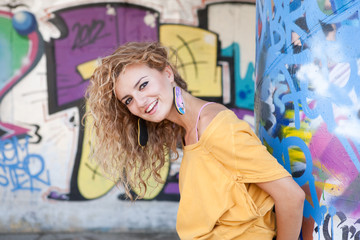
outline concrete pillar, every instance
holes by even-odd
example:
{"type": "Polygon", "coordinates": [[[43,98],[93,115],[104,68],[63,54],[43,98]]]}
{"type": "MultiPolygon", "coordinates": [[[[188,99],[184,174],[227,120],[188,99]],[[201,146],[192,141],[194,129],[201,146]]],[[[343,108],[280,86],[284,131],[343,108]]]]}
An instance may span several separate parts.
{"type": "Polygon", "coordinates": [[[296,181],[305,191],[307,196],[304,205],[304,219],[302,231],[302,239],[360,239],[360,78],[360,24],[359,19],[360,1],[342,0],[300,0],[286,1],[274,0],[270,1],[256,0],[257,33],[256,38],[256,71],[255,118],[256,131],[269,150],[292,175],[296,181]]]}

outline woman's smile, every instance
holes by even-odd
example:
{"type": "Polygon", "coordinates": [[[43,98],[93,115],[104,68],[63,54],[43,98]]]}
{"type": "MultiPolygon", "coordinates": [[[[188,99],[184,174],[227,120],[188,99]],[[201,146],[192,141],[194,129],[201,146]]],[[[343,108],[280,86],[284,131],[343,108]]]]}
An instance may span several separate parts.
{"type": "Polygon", "coordinates": [[[152,115],[153,114],[156,112],[158,104],[158,100],[153,101],[147,108],[146,107],[145,113],[152,115]]]}

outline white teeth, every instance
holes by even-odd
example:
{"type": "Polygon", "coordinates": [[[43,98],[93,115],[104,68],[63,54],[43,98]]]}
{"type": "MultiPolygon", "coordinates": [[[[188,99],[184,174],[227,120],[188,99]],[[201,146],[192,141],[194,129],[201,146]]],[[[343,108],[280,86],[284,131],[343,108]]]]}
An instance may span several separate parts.
{"type": "Polygon", "coordinates": [[[147,108],[145,112],[148,113],[151,111],[158,101],[157,100],[155,101],[147,108]]]}

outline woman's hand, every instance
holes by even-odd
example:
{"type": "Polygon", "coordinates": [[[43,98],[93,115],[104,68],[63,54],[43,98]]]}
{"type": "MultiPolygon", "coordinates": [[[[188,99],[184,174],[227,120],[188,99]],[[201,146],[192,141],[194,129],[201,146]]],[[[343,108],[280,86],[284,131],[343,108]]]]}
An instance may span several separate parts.
{"type": "Polygon", "coordinates": [[[275,208],[277,228],[277,240],[296,240],[299,238],[303,215],[303,206],[305,198],[305,193],[294,180],[290,177],[286,177],[274,181],[259,183],[256,184],[270,195],[273,199],[275,203],[275,208]]]}

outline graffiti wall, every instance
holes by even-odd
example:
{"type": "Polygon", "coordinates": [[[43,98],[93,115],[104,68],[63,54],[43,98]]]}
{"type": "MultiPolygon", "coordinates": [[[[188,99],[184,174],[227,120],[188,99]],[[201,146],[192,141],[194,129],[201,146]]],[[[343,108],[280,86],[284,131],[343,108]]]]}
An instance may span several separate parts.
{"type": "Polygon", "coordinates": [[[273,154],[292,174],[295,180],[306,191],[306,199],[304,207],[304,218],[301,239],[340,239],[344,240],[360,239],[360,204],[359,200],[360,160],[360,107],[359,103],[360,91],[360,48],[357,40],[360,35],[359,18],[360,2],[349,0],[321,0],[267,1],[257,0],[256,5],[257,34],[256,43],[256,84],[255,115],[257,132],[273,154]]]}
{"type": "MultiPolygon", "coordinates": [[[[161,170],[165,184],[156,184],[153,179],[148,182],[148,191],[144,200],[131,203],[125,198],[123,189],[103,176],[98,166],[89,160],[89,126],[80,124],[85,108],[83,95],[91,75],[99,59],[110,53],[119,45],[129,41],[145,41],[160,40],[178,55],[177,62],[180,73],[188,82],[191,93],[201,98],[222,103],[234,110],[239,117],[253,125],[255,71],[255,3],[247,1],[170,1],[116,1],[112,2],[94,1],[38,1],[23,0],[19,1],[1,1],[0,6],[0,211],[0,232],[53,231],[76,231],[80,230],[117,231],[135,229],[174,230],[179,197],[178,174],[181,158],[176,162],[169,163],[161,170]]],[[[132,188],[133,194],[137,194],[138,189],[132,188]]],[[[353,179],[349,179],[346,183],[350,185],[353,179]]],[[[329,130],[327,134],[332,135],[333,131],[329,130]]],[[[334,219],[335,213],[328,218],[334,219]]]]}

